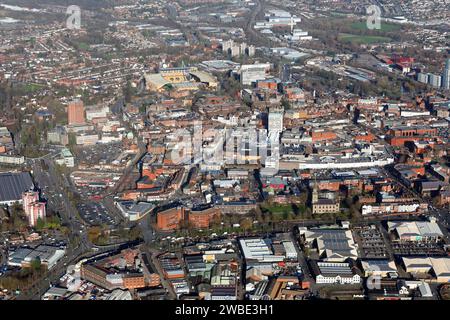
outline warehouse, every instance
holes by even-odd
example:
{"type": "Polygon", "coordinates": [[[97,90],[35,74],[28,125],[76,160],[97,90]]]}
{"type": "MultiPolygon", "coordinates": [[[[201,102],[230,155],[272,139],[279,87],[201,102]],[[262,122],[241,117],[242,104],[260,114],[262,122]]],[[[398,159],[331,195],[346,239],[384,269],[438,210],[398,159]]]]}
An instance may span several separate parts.
{"type": "Polygon", "coordinates": [[[357,251],[351,231],[347,229],[330,229],[326,228],[302,229],[300,228],[300,234],[304,236],[305,241],[308,245],[315,244],[316,245],[320,256],[325,261],[342,262],[349,258],[356,260],[358,257],[357,251]]]}
{"type": "Polygon", "coordinates": [[[17,202],[22,204],[22,194],[26,191],[34,189],[34,185],[31,176],[29,172],[21,172],[17,173],[7,172],[5,173],[0,173],[0,205],[5,205],[10,206],[17,202]]]}
{"type": "Polygon", "coordinates": [[[284,247],[286,254],[286,258],[289,259],[293,260],[297,260],[298,257],[297,252],[294,245],[292,241],[283,241],[282,243],[284,247]]]}
{"type": "Polygon", "coordinates": [[[411,222],[403,221],[393,221],[388,223],[388,228],[390,232],[395,232],[401,241],[422,241],[427,242],[432,241],[436,241],[443,237],[443,234],[437,223],[434,221],[415,221],[411,222]]]}
{"type": "Polygon", "coordinates": [[[404,257],[402,258],[405,268],[406,272],[410,273],[414,275],[420,275],[429,274],[433,275],[438,283],[445,283],[450,282],[450,258],[446,257],[433,258],[423,257],[416,257],[412,258],[404,257]]]}
{"type": "Polygon", "coordinates": [[[367,260],[361,262],[365,277],[373,276],[377,276],[383,278],[391,277],[392,278],[396,278],[398,274],[396,265],[394,261],[384,260],[367,260]]]}
{"type": "Polygon", "coordinates": [[[65,254],[65,249],[63,249],[45,245],[40,245],[34,249],[28,248],[19,248],[15,251],[10,254],[8,258],[8,265],[13,266],[26,267],[30,267],[33,261],[38,260],[44,265],[47,266],[48,270],[52,269],[57,263],[65,254]]]}

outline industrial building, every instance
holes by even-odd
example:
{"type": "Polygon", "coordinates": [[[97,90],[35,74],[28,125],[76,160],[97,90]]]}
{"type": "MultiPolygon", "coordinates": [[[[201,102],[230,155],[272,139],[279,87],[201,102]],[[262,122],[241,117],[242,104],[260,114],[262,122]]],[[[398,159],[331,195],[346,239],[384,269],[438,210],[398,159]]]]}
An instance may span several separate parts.
{"type": "Polygon", "coordinates": [[[45,245],[41,245],[33,249],[26,247],[21,247],[14,251],[9,254],[8,260],[7,264],[11,266],[26,267],[30,267],[33,261],[39,260],[41,264],[45,266],[50,270],[54,267],[57,263],[65,254],[65,250],[58,247],[49,246],[45,245]]]}
{"type": "Polygon", "coordinates": [[[395,232],[401,241],[436,241],[444,236],[438,224],[434,221],[415,221],[411,222],[405,221],[388,221],[388,230],[391,232],[395,232]]]}
{"type": "Polygon", "coordinates": [[[446,283],[450,282],[450,257],[403,257],[402,259],[406,272],[410,273],[414,275],[423,275],[427,274],[431,275],[435,278],[438,283],[446,283]]]}
{"type": "Polygon", "coordinates": [[[314,228],[310,229],[300,228],[300,234],[304,237],[306,245],[315,245],[321,258],[325,261],[342,262],[349,258],[356,260],[358,257],[357,249],[351,231],[347,229],[327,228],[314,228]]]}
{"type": "Polygon", "coordinates": [[[22,194],[27,191],[34,189],[34,184],[32,180],[31,176],[29,172],[21,172],[17,173],[9,172],[0,173],[0,205],[5,205],[9,206],[15,203],[22,203],[22,194]]]}

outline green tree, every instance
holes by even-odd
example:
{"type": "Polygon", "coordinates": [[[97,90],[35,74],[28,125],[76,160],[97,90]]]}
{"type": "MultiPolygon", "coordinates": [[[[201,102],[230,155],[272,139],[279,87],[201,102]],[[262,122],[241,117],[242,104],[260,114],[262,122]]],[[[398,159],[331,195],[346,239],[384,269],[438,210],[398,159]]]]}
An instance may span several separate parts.
{"type": "Polygon", "coordinates": [[[41,230],[44,229],[45,225],[45,222],[39,217],[36,224],[36,228],[37,230],[41,230]]]}
{"type": "Polygon", "coordinates": [[[31,261],[31,267],[33,271],[39,271],[41,268],[41,260],[38,258],[37,258],[31,261]]]}

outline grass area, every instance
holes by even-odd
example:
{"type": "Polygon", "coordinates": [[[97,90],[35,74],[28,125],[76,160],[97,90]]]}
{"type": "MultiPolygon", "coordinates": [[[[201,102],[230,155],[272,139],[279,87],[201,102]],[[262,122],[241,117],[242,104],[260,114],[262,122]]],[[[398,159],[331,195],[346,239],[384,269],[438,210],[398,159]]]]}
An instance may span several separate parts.
{"type": "Polygon", "coordinates": [[[25,91],[28,93],[32,93],[39,90],[43,88],[43,86],[42,85],[34,84],[26,84],[24,87],[25,91]]]}
{"type": "Polygon", "coordinates": [[[88,50],[90,47],[88,43],[82,42],[77,42],[76,44],[78,47],[78,49],[83,50],[88,50]]]}
{"type": "Polygon", "coordinates": [[[265,212],[269,212],[273,214],[281,214],[286,213],[293,212],[293,209],[291,204],[269,204],[271,205],[267,205],[261,206],[262,211],[265,212]]]}
{"type": "MultiPolygon", "coordinates": [[[[389,23],[381,21],[381,29],[375,31],[387,32],[391,32],[401,30],[401,26],[397,24],[389,23]]],[[[359,22],[355,22],[351,23],[350,27],[355,30],[361,31],[368,30],[366,21],[357,21],[359,22]]]]}
{"type": "Polygon", "coordinates": [[[340,41],[349,42],[353,44],[370,44],[379,43],[390,42],[392,39],[388,37],[378,36],[365,36],[355,35],[351,34],[341,33],[338,38],[340,41]]]}

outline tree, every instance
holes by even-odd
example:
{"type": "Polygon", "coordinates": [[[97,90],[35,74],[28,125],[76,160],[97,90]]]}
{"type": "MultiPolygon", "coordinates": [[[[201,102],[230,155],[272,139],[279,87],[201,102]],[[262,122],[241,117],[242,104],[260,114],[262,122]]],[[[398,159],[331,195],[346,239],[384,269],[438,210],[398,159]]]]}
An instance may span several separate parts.
{"type": "Polygon", "coordinates": [[[250,218],[246,218],[244,219],[240,222],[241,228],[242,228],[247,231],[251,229],[252,229],[253,225],[252,220],[250,218]]]}
{"type": "Polygon", "coordinates": [[[39,217],[36,224],[36,228],[37,230],[41,230],[44,229],[45,225],[45,222],[39,217]]]}
{"type": "Polygon", "coordinates": [[[33,271],[39,271],[41,268],[41,262],[40,258],[37,258],[31,261],[31,267],[33,271]]]}

